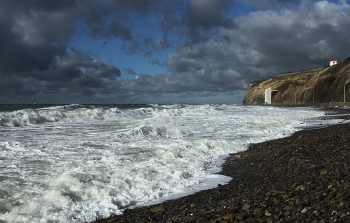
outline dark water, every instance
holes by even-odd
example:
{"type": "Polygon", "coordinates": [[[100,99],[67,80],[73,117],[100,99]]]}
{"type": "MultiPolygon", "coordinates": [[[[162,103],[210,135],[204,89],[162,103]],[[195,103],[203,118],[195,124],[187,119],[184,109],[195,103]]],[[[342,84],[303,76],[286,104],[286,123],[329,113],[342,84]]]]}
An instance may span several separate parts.
{"type": "MultiPolygon", "coordinates": [[[[56,106],[67,106],[69,105],[61,104],[0,104],[0,112],[9,111],[13,111],[27,109],[35,109],[51,107],[56,106]]],[[[68,106],[96,107],[105,107],[109,108],[116,107],[121,109],[126,108],[139,108],[152,107],[152,105],[148,104],[86,104],[80,105],[76,104],[78,105],[70,105],[68,106]]]]}

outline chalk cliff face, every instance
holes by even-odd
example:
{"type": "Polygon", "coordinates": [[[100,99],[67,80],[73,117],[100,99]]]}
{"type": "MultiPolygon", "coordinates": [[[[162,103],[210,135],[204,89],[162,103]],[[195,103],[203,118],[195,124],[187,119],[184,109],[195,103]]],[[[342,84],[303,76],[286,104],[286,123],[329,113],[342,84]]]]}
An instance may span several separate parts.
{"type": "Polygon", "coordinates": [[[265,89],[271,88],[273,90],[278,90],[272,92],[272,103],[313,103],[344,102],[344,86],[345,84],[346,93],[345,95],[346,101],[350,101],[350,57],[342,62],[332,66],[293,73],[281,74],[271,78],[255,81],[249,85],[245,96],[243,102],[244,105],[256,105],[265,103],[265,89]]]}

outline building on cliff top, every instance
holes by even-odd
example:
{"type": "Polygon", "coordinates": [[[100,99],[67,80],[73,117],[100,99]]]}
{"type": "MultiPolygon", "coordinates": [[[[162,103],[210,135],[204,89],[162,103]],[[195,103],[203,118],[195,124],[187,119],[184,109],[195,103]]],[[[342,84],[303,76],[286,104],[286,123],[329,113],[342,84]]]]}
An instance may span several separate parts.
{"type": "Polygon", "coordinates": [[[330,66],[337,64],[337,60],[333,59],[328,62],[330,62],[330,66]]]}

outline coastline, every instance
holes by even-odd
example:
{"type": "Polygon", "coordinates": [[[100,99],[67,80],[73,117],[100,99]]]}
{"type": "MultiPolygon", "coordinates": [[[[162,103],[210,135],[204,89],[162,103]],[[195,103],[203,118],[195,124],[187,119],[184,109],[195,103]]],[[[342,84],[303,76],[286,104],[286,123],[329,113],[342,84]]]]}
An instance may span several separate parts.
{"type": "MultiPolygon", "coordinates": [[[[244,221],[249,222],[293,222],[297,221],[312,222],[327,222],[331,221],[346,222],[350,221],[349,211],[350,205],[350,179],[349,175],[350,167],[350,124],[339,124],[329,127],[310,130],[301,130],[289,137],[250,145],[248,150],[240,153],[230,155],[222,166],[222,171],[218,173],[233,178],[227,185],[219,185],[215,188],[198,192],[194,194],[154,205],[125,210],[123,214],[103,219],[96,220],[95,222],[240,222],[244,221]]],[[[338,117],[349,118],[349,109],[338,108],[332,107],[315,106],[330,112],[339,111],[338,117]]]]}

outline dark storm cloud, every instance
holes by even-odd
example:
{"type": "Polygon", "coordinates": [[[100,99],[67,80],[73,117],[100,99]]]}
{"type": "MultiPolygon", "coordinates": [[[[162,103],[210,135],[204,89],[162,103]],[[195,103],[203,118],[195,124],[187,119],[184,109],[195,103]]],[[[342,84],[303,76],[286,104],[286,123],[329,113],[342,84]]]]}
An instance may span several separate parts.
{"type": "MultiPolygon", "coordinates": [[[[218,92],[226,92],[233,95],[235,90],[243,90],[252,81],[285,72],[324,66],[328,64],[328,59],[341,59],[350,55],[344,49],[350,48],[350,7],[345,1],[335,4],[325,1],[320,2],[289,0],[236,0],[262,10],[233,18],[229,17],[229,7],[235,7],[234,1],[224,0],[195,0],[181,1],[159,0],[131,0],[99,1],[95,0],[77,1],[49,1],[39,0],[19,1],[0,1],[0,102],[11,102],[11,98],[15,96],[18,102],[40,101],[49,103],[51,98],[55,98],[57,102],[64,102],[68,98],[89,102],[98,98],[112,103],[115,98],[151,95],[159,98],[161,93],[178,93],[182,97],[212,97],[218,92]],[[170,49],[164,65],[167,69],[167,74],[159,75],[143,74],[131,79],[116,79],[121,76],[120,69],[93,57],[93,53],[82,52],[68,47],[72,37],[78,30],[103,44],[106,39],[118,39],[122,41],[122,48],[126,54],[141,54],[153,65],[161,65],[160,61],[154,58],[154,54],[160,55],[170,49]],[[158,39],[145,35],[135,28],[132,17],[137,16],[146,20],[150,12],[156,18],[153,27],[160,27],[163,36],[158,39]]],[[[125,73],[135,75],[134,67],[124,69],[125,73]]]]}
{"type": "Polygon", "coordinates": [[[123,69],[125,70],[127,74],[136,75],[135,71],[131,68],[125,68],[127,69],[123,69]]]}
{"type": "MultiPolygon", "coordinates": [[[[64,54],[65,49],[62,45],[74,31],[74,25],[62,25],[70,21],[69,19],[60,13],[54,12],[22,12],[15,8],[15,1],[4,1],[0,3],[5,7],[0,7],[0,71],[5,72],[17,72],[26,71],[32,69],[43,70],[47,69],[55,56],[64,54]]],[[[20,3],[18,8],[21,9],[20,3]]]]}
{"type": "MultiPolygon", "coordinates": [[[[29,7],[35,9],[51,11],[56,11],[64,8],[68,8],[74,5],[76,1],[68,0],[55,1],[37,0],[27,0],[25,4],[24,5],[24,7],[29,7]]],[[[25,3],[23,1],[13,0],[16,1],[16,5],[20,5],[20,4],[25,3]]]]}
{"type": "Polygon", "coordinates": [[[187,15],[189,20],[190,26],[195,27],[211,28],[211,27],[225,24],[226,18],[223,13],[229,8],[231,1],[223,0],[189,0],[187,7],[187,15]]]}
{"type": "Polygon", "coordinates": [[[172,6],[177,6],[169,0],[126,0],[104,1],[91,0],[86,2],[82,2],[79,6],[82,7],[81,11],[85,12],[84,16],[86,16],[86,25],[85,30],[91,38],[112,38],[119,37],[126,41],[134,40],[135,36],[132,30],[134,27],[133,20],[133,16],[138,15],[142,17],[148,15],[148,13],[161,13],[165,10],[171,10],[172,6]]]}
{"type": "Polygon", "coordinates": [[[151,57],[155,52],[157,53],[164,52],[168,49],[174,45],[168,41],[167,37],[166,37],[159,39],[155,40],[152,38],[144,38],[141,42],[133,40],[132,41],[124,42],[122,45],[122,49],[124,53],[128,55],[141,54],[147,58],[151,57]]]}
{"type": "Polygon", "coordinates": [[[102,3],[94,0],[86,1],[46,1],[40,0],[14,1],[0,1],[0,60],[1,92],[11,95],[31,95],[42,92],[56,91],[56,93],[79,92],[93,93],[100,92],[100,88],[105,88],[107,80],[112,80],[121,75],[120,70],[112,65],[101,62],[98,58],[94,58],[83,52],[67,48],[73,34],[77,33],[77,24],[85,24],[85,32],[93,38],[119,38],[125,41],[131,40],[133,35],[131,29],[133,24],[128,22],[130,11],[144,14],[151,10],[153,6],[163,1],[106,1],[102,3]],[[122,11],[126,9],[130,10],[126,14],[122,11]],[[82,92],[82,88],[89,89],[82,92]]]}
{"type": "Polygon", "coordinates": [[[152,65],[161,65],[158,59],[154,59],[153,61],[152,59],[152,65]]]}
{"type": "Polygon", "coordinates": [[[235,25],[234,21],[226,15],[228,9],[232,4],[233,1],[227,0],[189,0],[188,2],[186,14],[183,17],[183,21],[188,24],[188,33],[185,34],[189,36],[190,43],[193,43],[201,41],[206,41],[213,33],[218,28],[224,27],[225,28],[233,28],[235,25]]]}
{"type": "Polygon", "coordinates": [[[207,92],[201,91],[199,92],[186,92],[178,94],[177,98],[178,97],[181,98],[185,98],[202,97],[209,97],[216,96],[217,94],[217,92],[207,92]]]}
{"type": "Polygon", "coordinates": [[[220,27],[231,28],[235,27],[236,24],[234,22],[228,15],[228,10],[233,4],[234,0],[190,0],[185,2],[188,4],[183,7],[185,8],[180,8],[178,11],[182,12],[179,17],[174,11],[167,11],[166,13],[158,15],[161,27],[164,35],[170,34],[169,33],[184,37],[189,45],[195,42],[208,40],[215,29],[220,27]]]}
{"type": "Polygon", "coordinates": [[[234,89],[240,89],[243,83],[238,80],[236,81],[232,81],[232,76],[217,72],[214,77],[207,79],[205,75],[201,76],[197,74],[190,75],[186,73],[174,73],[167,75],[151,75],[145,74],[138,76],[134,79],[123,79],[118,82],[120,90],[126,94],[152,94],[161,92],[164,93],[177,93],[195,91],[228,91],[234,89]],[[226,78],[226,83],[217,85],[218,81],[220,84],[221,82],[220,78],[226,78]]]}
{"type": "Polygon", "coordinates": [[[156,51],[163,51],[168,48],[171,47],[171,43],[169,43],[169,42],[166,37],[162,39],[159,39],[155,41],[151,38],[145,38],[143,41],[144,47],[147,49],[152,49],[156,51]]]}
{"type": "Polygon", "coordinates": [[[259,9],[272,8],[278,8],[284,5],[291,6],[295,5],[301,2],[303,0],[258,0],[260,1],[252,0],[238,0],[240,1],[247,5],[253,6],[259,8],[259,9]]]}
{"type": "Polygon", "coordinates": [[[15,94],[13,95],[25,93],[26,92],[23,92],[24,88],[23,84],[20,78],[15,76],[0,76],[1,80],[0,85],[0,93],[1,95],[6,94],[15,94]]]}
{"type": "Polygon", "coordinates": [[[127,41],[132,39],[131,35],[131,31],[130,29],[119,22],[114,20],[107,23],[107,22],[103,20],[105,19],[100,17],[94,16],[95,17],[91,17],[87,20],[87,24],[86,31],[91,38],[99,38],[103,37],[110,38],[114,38],[119,37],[123,39],[123,41],[127,41]]]}

